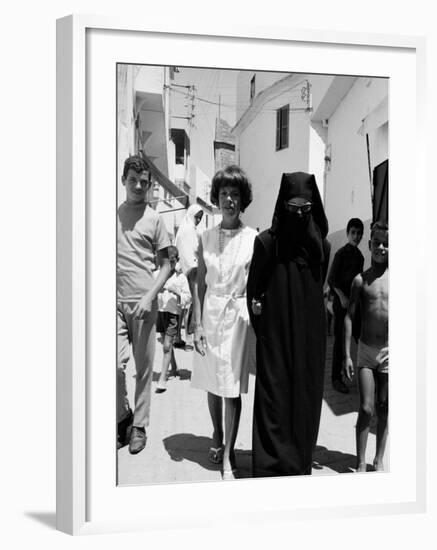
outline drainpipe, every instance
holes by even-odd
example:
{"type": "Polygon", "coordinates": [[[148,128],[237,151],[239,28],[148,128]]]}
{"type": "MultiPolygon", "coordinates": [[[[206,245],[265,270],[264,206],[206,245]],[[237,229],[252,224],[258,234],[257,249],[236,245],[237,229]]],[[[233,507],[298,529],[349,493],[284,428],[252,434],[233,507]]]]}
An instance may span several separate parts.
{"type": "Polygon", "coordinates": [[[370,191],[371,198],[372,204],[373,206],[373,196],[372,177],[371,163],[370,154],[369,134],[367,132],[366,134],[366,143],[367,149],[368,169],[369,173],[370,191]]]}

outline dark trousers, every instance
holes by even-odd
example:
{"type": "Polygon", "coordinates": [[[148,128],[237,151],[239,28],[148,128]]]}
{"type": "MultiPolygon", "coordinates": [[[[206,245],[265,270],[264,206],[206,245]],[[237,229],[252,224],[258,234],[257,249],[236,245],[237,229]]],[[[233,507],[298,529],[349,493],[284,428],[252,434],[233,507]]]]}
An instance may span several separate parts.
{"type": "Polygon", "coordinates": [[[342,379],[342,370],[344,355],[344,321],[347,310],[343,308],[337,295],[335,295],[333,303],[334,321],[334,342],[332,358],[332,364],[331,375],[332,381],[342,379]]]}

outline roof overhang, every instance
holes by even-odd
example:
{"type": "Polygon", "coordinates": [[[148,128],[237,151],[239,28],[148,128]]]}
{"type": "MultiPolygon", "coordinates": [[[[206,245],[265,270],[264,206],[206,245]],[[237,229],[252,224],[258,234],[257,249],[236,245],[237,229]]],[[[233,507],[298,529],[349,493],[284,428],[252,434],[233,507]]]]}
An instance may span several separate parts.
{"type": "Polygon", "coordinates": [[[163,99],[162,94],[157,93],[140,91],[136,91],[136,112],[147,111],[163,113],[164,111],[163,99]]]}
{"type": "Polygon", "coordinates": [[[311,117],[311,122],[321,122],[330,118],[346,95],[352,87],[357,78],[354,76],[349,77],[341,76],[337,76],[333,80],[319,105],[311,117]]]}
{"type": "MultiPolygon", "coordinates": [[[[295,89],[301,86],[304,94],[309,75],[303,74],[289,74],[267,88],[258,93],[232,129],[232,134],[238,136],[256,117],[261,111],[267,102],[277,98],[283,94],[295,89]]],[[[308,100],[302,95],[298,108],[293,107],[292,110],[311,111],[308,107],[308,100]]]]}
{"type": "Polygon", "coordinates": [[[142,151],[141,153],[143,158],[147,164],[148,168],[158,183],[166,190],[175,198],[185,207],[187,208],[189,204],[189,195],[187,194],[170,180],[164,173],[159,170],[150,158],[142,151]]]}
{"type": "Polygon", "coordinates": [[[362,120],[362,124],[358,130],[359,135],[363,135],[368,134],[375,130],[384,124],[388,121],[388,95],[382,99],[382,101],[362,120]]]}

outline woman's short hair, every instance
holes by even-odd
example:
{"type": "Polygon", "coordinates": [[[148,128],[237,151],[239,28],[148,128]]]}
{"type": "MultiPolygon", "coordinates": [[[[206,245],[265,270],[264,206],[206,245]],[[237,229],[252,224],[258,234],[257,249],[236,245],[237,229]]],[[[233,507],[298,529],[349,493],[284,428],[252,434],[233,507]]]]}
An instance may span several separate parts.
{"type": "Polygon", "coordinates": [[[212,180],[210,198],[212,204],[218,207],[219,203],[218,197],[220,189],[226,186],[234,187],[239,189],[241,200],[241,212],[244,212],[247,207],[252,201],[252,190],[251,185],[244,171],[238,165],[230,165],[225,168],[216,172],[212,180]]]}

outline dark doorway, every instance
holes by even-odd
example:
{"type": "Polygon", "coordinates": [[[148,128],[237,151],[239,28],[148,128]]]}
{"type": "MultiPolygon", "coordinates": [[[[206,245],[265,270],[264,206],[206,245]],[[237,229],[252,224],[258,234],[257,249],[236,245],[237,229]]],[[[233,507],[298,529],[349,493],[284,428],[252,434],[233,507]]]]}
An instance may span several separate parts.
{"type": "Polygon", "coordinates": [[[380,221],[388,223],[388,160],[385,160],[374,168],[373,173],[373,222],[380,221]]]}

